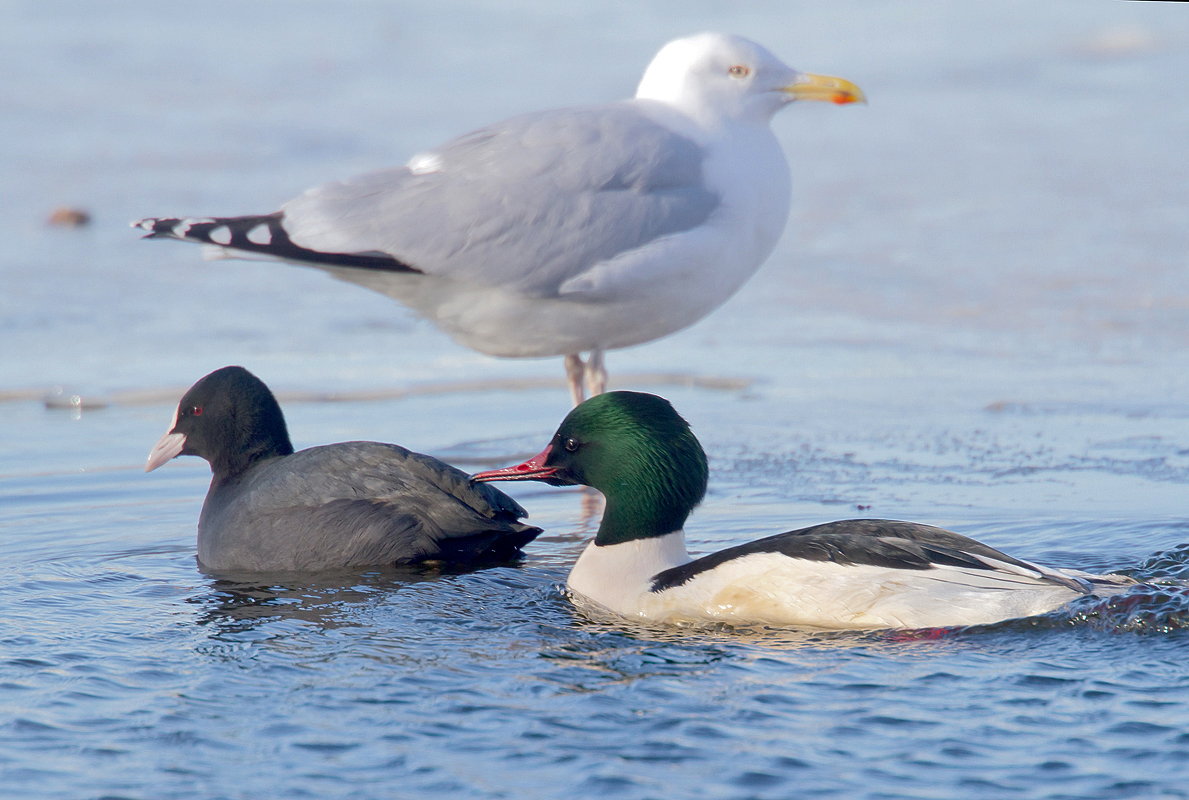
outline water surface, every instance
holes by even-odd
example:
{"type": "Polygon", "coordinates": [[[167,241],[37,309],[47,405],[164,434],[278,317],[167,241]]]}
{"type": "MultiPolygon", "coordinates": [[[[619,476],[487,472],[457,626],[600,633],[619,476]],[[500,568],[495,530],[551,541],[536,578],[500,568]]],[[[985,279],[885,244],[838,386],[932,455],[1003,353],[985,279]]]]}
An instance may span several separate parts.
{"type": "Polygon", "coordinates": [[[174,11],[138,1],[98,5],[67,1],[9,5],[0,34],[0,159],[0,703],[0,794],[13,797],[906,798],[1189,798],[1189,522],[1185,513],[1189,470],[1188,106],[1177,91],[1189,66],[1189,17],[1177,4],[1053,3],[603,4],[212,3],[174,11]],[[794,213],[777,253],[739,296],[689,332],[608,357],[618,385],[662,392],[688,417],[712,458],[711,492],[686,529],[698,553],[824,520],[866,515],[936,523],[1045,564],[1132,574],[1144,584],[1111,601],[1086,599],[1045,617],[968,630],[888,633],[648,628],[580,617],[559,592],[567,570],[598,522],[582,492],[525,484],[510,488],[547,532],[518,563],[471,572],[381,571],[243,580],[203,574],[194,563],[195,524],[210,472],[191,458],[144,476],[140,469],[184,388],[229,362],[248,366],[280,393],[297,447],[355,438],[394,441],[476,470],[538,451],[568,408],[557,361],[497,361],[465,351],[381,297],[307,270],[245,262],[202,262],[191,247],[138,240],[125,224],[144,215],[266,212],[311,184],[394,163],[453,135],[522,110],[625,97],[662,41],[706,28],[754,36],[797,67],[852,78],[872,99],[868,108],[789,108],[773,124],[794,166],[794,213]],[[89,209],[93,225],[69,231],[42,224],[59,204],[89,209]],[[311,396],[348,392],[348,402],[313,402],[311,396]]]}

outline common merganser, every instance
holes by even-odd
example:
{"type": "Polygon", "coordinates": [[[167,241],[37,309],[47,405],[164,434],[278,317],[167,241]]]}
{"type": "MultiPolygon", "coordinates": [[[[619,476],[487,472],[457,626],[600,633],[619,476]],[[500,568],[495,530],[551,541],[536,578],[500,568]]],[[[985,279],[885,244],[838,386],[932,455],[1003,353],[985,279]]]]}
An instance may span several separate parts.
{"type": "Polygon", "coordinates": [[[856,629],[943,627],[988,623],[1049,612],[1080,596],[1130,582],[1125,578],[1051,569],[1018,559],[962,535],[924,524],[874,519],[837,521],[772,536],[695,559],[687,552],[683,527],[688,515],[704,496],[708,480],[707,457],[689,427],[666,400],[650,394],[617,391],[596,396],[572,410],[542,453],[517,466],[478,473],[472,481],[535,480],[555,485],[586,485],[602,491],[607,506],[595,539],[585,549],[568,575],[567,589],[580,604],[593,604],[621,616],[662,623],[701,621],[856,629]]]}
{"type": "Polygon", "coordinates": [[[268,387],[243,367],[227,366],[208,374],[184,394],[166,432],[151,450],[145,469],[148,473],[178,455],[197,455],[208,461],[214,474],[199,518],[197,556],[202,568],[213,571],[313,571],[349,567],[415,564],[428,561],[463,563],[508,559],[540,533],[540,529],[517,521],[527,514],[515,501],[492,487],[471,485],[465,473],[438,460],[392,444],[359,441],[331,444],[294,452],[281,409],[268,387]]]}
{"type": "Polygon", "coordinates": [[[563,356],[573,403],[605,389],[604,351],[656,340],[694,324],[731,297],[770,255],[787,222],[791,189],[789,165],[768,123],[776,112],[794,100],[865,102],[862,92],[850,81],[794,71],[758,44],[738,36],[708,33],[668,42],[650,63],[633,99],[615,103],[535,112],[494,124],[413,156],[406,166],[382,170],[313,188],[272,214],[221,218],[150,218],[134,223],[152,238],[170,238],[207,244],[208,256],[276,259],[313,267],[399,300],[465,346],[498,357],[563,356]]]}

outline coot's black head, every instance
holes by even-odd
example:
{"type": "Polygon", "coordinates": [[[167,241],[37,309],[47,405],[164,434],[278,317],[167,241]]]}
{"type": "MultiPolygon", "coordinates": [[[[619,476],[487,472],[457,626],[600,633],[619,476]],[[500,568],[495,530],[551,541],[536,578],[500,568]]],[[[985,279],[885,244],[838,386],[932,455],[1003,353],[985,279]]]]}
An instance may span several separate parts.
{"type": "Polygon", "coordinates": [[[180,402],[168,431],[157,443],[150,454],[145,470],[151,471],[178,455],[197,455],[208,461],[216,478],[222,480],[237,476],[260,459],[294,453],[281,409],[268,387],[250,372],[240,366],[228,366],[215,371],[204,377],[190,388],[180,402]]]}

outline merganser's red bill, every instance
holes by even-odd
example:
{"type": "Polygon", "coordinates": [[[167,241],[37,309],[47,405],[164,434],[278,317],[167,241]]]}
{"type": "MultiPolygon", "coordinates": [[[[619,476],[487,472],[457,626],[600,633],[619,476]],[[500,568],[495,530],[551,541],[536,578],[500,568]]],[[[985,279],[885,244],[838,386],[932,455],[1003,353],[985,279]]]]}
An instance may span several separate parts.
{"type": "Polygon", "coordinates": [[[552,449],[552,443],[540,453],[527,461],[515,466],[481,472],[475,474],[470,477],[471,482],[482,482],[528,480],[545,480],[553,476],[558,470],[553,467],[546,467],[545,463],[552,449]]]}

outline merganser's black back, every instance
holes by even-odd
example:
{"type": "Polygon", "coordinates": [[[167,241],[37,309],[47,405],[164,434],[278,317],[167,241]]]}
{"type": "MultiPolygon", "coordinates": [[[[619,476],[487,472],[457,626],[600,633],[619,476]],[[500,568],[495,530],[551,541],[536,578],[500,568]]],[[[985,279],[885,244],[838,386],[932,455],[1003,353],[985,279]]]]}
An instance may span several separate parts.
{"type": "Polygon", "coordinates": [[[909,570],[926,570],[940,565],[997,572],[1011,569],[1035,578],[1044,578],[1083,593],[1090,591],[1089,583],[1015,558],[975,540],[947,530],[919,523],[873,519],[857,519],[832,522],[775,535],[723,550],[660,573],[653,578],[652,591],[657,592],[680,586],[700,574],[732,560],[756,554],[777,553],[793,558],[811,561],[829,561],[844,565],[873,566],[909,570]]]}

